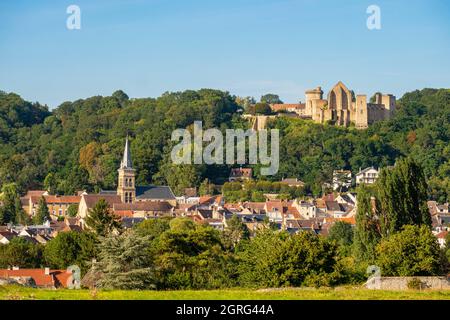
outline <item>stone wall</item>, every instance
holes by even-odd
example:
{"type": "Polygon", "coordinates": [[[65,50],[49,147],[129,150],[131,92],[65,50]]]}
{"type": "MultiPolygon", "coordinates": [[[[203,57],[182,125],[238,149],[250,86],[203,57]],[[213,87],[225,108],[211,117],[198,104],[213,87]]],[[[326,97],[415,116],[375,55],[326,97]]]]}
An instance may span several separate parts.
{"type": "Polygon", "coordinates": [[[420,287],[423,289],[448,290],[450,290],[450,279],[447,277],[377,277],[379,278],[373,277],[368,280],[365,285],[369,289],[392,290],[405,290],[409,289],[407,284],[416,279],[420,280],[420,287]]]}

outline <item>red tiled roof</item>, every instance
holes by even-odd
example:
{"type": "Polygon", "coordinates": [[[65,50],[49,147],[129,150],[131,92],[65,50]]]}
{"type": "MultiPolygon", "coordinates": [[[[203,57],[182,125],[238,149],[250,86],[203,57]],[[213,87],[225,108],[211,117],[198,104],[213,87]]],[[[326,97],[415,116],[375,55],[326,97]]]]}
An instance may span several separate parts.
{"type": "Polygon", "coordinates": [[[43,195],[46,191],[44,190],[29,190],[25,196],[25,198],[29,198],[33,196],[37,196],[39,197],[43,195]]]}
{"type": "Polygon", "coordinates": [[[265,204],[266,210],[269,211],[274,211],[275,208],[278,212],[285,212],[283,204],[281,201],[282,200],[277,201],[273,200],[274,201],[267,201],[265,204]]]}
{"type": "Polygon", "coordinates": [[[233,177],[251,177],[252,175],[252,168],[232,168],[231,171],[230,176],[233,177]]]}
{"type": "Polygon", "coordinates": [[[441,239],[445,239],[449,232],[447,231],[443,231],[437,234],[436,235],[437,238],[441,239]]]}
{"type": "Polygon", "coordinates": [[[45,273],[45,269],[22,269],[16,270],[0,269],[0,277],[8,278],[13,277],[31,277],[34,281],[38,287],[67,287],[67,280],[71,274],[64,270],[51,270],[47,276],[45,273]]]}
{"type": "MultiPolygon", "coordinates": [[[[65,196],[47,195],[49,196],[44,196],[45,199],[47,204],[77,204],[80,202],[81,198],[80,196],[65,196]]],[[[32,203],[38,203],[42,196],[32,196],[31,199],[32,203]]]]}
{"type": "Polygon", "coordinates": [[[305,108],[305,104],[271,104],[270,106],[272,110],[276,112],[276,111],[292,109],[303,109],[305,108]]]}
{"type": "Polygon", "coordinates": [[[133,211],[131,210],[114,210],[114,213],[118,216],[122,218],[127,217],[128,217],[132,218],[133,216],[133,211]]]}
{"type": "Polygon", "coordinates": [[[213,202],[214,198],[213,196],[201,196],[199,199],[199,204],[209,204],[213,202]]]}
{"type": "Polygon", "coordinates": [[[173,208],[172,207],[168,202],[164,201],[141,201],[143,202],[127,203],[114,203],[113,206],[113,210],[116,211],[122,211],[126,210],[131,211],[169,211],[173,208]]]}
{"type": "Polygon", "coordinates": [[[247,208],[255,210],[264,210],[265,206],[265,202],[246,202],[241,205],[245,208],[247,208]]]}
{"type": "Polygon", "coordinates": [[[340,221],[348,223],[352,225],[355,225],[356,223],[356,219],[353,215],[353,217],[344,217],[338,218],[328,217],[324,218],[324,223],[333,223],[337,221],[340,221]]]}
{"type": "Polygon", "coordinates": [[[291,205],[290,204],[287,208],[286,213],[289,214],[293,215],[295,219],[300,219],[301,217],[301,216],[297,208],[296,208],[291,205]]]}

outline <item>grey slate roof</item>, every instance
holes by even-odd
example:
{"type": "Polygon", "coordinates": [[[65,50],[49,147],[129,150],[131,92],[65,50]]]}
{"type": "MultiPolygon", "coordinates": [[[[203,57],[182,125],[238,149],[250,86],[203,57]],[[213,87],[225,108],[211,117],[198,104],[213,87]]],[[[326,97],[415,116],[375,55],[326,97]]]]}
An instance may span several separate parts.
{"type": "Polygon", "coordinates": [[[176,199],[174,194],[169,186],[140,186],[136,187],[136,198],[139,200],[174,200],[176,199]]]}
{"type": "Polygon", "coordinates": [[[354,203],[352,199],[346,194],[342,194],[341,196],[343,200],[347,201],[346,202],[354,205],[354,203]]]}
{"type": "Polygon", "coordinates": [[[372,166],[370,167],[368,167],[362,170],[361,170],[357,173],[358,175],[363,174],[368,171],[373,169],[376,170],[378,170],[372,166]]]}
{"type": "Polygon", "coordinates": [[[117,195],[117,190],[100,190],[99,194],[102,195],[117,195]]]}
{"type": "Polygon", "coordinates": [[[125,217],[121,220],[123,227],[127,228],[131,228],[135,225],[140,223],[145,220],[144,218],[130,217],[131,218],[125,217]]]}

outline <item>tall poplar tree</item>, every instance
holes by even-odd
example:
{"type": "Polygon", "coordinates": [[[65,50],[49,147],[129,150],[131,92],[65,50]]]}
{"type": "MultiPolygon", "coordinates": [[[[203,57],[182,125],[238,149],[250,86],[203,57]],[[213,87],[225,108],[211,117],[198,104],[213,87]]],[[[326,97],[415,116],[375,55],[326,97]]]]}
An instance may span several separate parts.
{"type": "Polygon", "coordinates": [[[22,207],[16,183],[11,183],[9,184],[5,184],[2,189],[2,193],[1,200],[4,204],[0,208],[0,224],[4,224],[12,222],[18,224],[26,224],[28,221],[28,217],[22,207]]]}
{"type": "Polygon", "coordinates": [[[402,229],[403,225],[431,225],[431,217],[428,210],[427,203],[427,185],[422,168],[412,158],[404,158],[397,161],[395,167],[382,169],[376,184],[377,190],[377,202],[380,215],[380,223],[383,236],[386,236],[402,229]]]}
{"type": "Polygon", "coordinates": [[[46,221],[50,221],[50,215],[49,211],[45,198],[42,196],[39,201],[38,206],[38,208],[36,214],[33,219],[35,224],[42,224],[46,221]]]}
{"type": "Polygon", "coordinates": [[[360,261],[365,261],[371,263],[375,261],[376,255],[376,246],[381,238],[379,221],[378,218],[375,205],[375,199],[367,186],[361,185],[358,189],[357,198],[358,208],[357,206],[356,223],[354,234],[354,246],[356,258],[360,261]]]}

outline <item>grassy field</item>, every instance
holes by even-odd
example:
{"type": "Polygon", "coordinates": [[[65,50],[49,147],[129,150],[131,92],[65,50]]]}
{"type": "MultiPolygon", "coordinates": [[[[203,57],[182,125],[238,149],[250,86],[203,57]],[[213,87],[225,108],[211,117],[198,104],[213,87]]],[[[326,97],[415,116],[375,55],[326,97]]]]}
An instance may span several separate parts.
{"type": "Polygon", "coordinates": [[[62,289],[55,290],[47,289],[37,289],[14,286],[0,287],[0,300],[40,299],[47,300],[90,300],[94,299],[103,300],[259,300],[263,299],[272,300],[383,300],[387,299],[398,300],[402,300],[441,299],[450,300],[450,291],[417,291],[413,290],[403,291],[386,291],[370,290],[359,288],[346,287],[317,289],[309,288],[267,289],[254,290],[244,289],[216,290],[200,290],[196,291],[192,290],[180,291],[130,291],[121,290],[107,291],[74,290],[62,289]]]}

